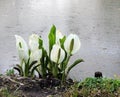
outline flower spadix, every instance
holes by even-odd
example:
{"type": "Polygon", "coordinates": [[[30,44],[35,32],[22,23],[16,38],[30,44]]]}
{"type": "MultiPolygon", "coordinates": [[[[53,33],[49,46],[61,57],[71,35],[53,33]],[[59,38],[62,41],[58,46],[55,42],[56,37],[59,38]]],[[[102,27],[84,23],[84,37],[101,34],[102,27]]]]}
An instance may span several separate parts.
{"type": "Polygon", "coordinates": [[[50,57],[52,61],[56,63],[60,63],[64,60],[65,54],[64,50],[57,44],[54,44],[52,50],[51,49],[51,53],[50,57]]]}
{"type": "Polygon", "coordinates": [[[81,44],[81,43],[78,36],[75,34],[70,34],[66,39],[64,45],[64,47],[67,53],[72,54],[76,53],[80,48],[81,44]]]}
{"type": "Polygon", "coordinates": [[[24,39],[20,36],[19,35],[15,35],[16,41],[16,47],[18,51],[19,58],[22,65],[23,60],[25,62],[27,62],[29,57],[28,52],[28,48],[27,44],[24,39]]]}

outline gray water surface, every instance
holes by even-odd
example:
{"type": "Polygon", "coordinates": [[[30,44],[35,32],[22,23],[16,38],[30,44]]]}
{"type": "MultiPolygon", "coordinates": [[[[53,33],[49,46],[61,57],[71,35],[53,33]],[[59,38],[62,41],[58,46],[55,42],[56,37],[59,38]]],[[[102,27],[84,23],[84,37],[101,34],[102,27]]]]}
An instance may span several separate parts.
{"type": "Polygon", "coordinates": [[[61,29],[59,30],[66,35],[70,33],[74,33],[78,34],[82,44],[80,51],[72,57],[71,61],[72,63],[75,58],[82,58],[86,61],[85,62],[80,64],[73,69],[70,73],[70,76],[76,79],[77,80],[79,80],[88,76],[93,76],[95,71],[102,71],[104,75],[105,76],[109,77],[113,77],[114,73],[120,75],[120,0],[0,0],[0,73],[4,73],[7,69],[9,69],[19,62],[15,45],[15,39],[14,35],[17,34],[23,36],[26,41],[28,40],[28,36],[32,34],[32,33],[36,33],[42,36],[45,42],[46,43],[47,43],[46,39],[50,28],[54,23],[56,25],[57,29],[61,29]]]}

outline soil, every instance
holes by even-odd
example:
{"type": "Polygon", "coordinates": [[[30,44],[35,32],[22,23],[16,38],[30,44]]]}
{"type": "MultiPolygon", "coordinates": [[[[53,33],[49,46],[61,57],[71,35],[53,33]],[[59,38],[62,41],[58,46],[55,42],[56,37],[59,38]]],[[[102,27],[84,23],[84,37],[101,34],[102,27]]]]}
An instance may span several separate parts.
{"type": "Polygon", "coordinates": [[[62,94],[60,93],[67,91],[67,87],[73,82],[70,80],[69,80],[66,86],[60,85],[61,83],[59,79],[52,78],[50,79],[40,79],[36,77],[37,78],[28,78],[17,76],[0,76],[0,89],[4,87],[6,87],[9,91],[14,93],[17,92],[18,92],[19,96],[20,97],[50,97],[50,95],[53,95],[55,97],[59,97],[57,96],[62,94]]]}

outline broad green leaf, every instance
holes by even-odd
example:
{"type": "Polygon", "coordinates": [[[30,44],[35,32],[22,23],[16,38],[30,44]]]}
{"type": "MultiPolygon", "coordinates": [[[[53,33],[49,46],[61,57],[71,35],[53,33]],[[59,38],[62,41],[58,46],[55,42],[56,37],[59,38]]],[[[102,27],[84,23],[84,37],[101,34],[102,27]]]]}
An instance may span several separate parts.
{"type": "Polygon", "coordinates": [[[49,40],[49,54],[51,50],[53,45],[55,44],[56,40],[56,27],[53,25],[48,36],[49,40]]]}

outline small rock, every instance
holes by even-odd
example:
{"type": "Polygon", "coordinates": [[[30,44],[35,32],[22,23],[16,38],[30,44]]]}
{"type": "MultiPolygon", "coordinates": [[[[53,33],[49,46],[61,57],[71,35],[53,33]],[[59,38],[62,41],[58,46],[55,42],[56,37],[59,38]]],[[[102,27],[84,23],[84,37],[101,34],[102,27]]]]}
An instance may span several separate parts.
{"type": "Polygon", "coordinates": [[[94,77],[99,78],[103,77],[102,74],[102,72],[98,71],[96,73],[95,71],[94,77]]]}

